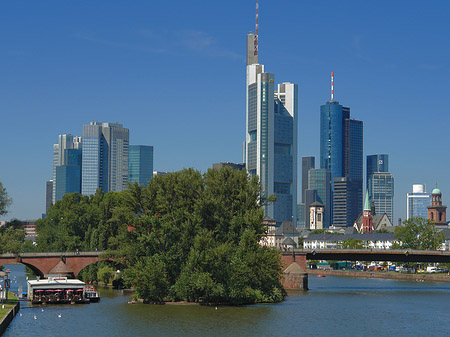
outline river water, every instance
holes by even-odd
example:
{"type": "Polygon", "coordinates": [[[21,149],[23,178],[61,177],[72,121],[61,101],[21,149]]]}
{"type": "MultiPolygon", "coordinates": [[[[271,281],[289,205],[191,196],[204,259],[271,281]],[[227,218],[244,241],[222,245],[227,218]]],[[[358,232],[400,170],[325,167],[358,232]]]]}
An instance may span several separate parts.
{"type": "MultiPolygon", "coordinates": [[[[207,336],[408,336],[450,336],[450,284],[425,282],[421,283],[397,280],[332,277],[319,278],[311,275],[309,279],[310,290],[306,292],[291,292],[284,303],[277,304],[236,307],[211,307],[191,305],[159,305],[127,304],[131,300],[129,292],[100,288],[101,302],[83,305],[32,306],[23,301],[20,311],[6,331],[4,336],[207,336]]],[[[12,285],[16,290],[20,282],[26,288],[24,267],[20,265],[7,265],[11,270],[12,285]]]]}

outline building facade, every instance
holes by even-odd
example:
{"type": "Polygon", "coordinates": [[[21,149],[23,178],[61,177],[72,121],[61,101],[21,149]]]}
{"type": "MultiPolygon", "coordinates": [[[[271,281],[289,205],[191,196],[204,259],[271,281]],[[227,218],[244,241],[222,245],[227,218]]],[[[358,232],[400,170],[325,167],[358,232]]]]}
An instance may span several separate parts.
{"type": "Polygon", "coordinates": [[[374,155],[368,155],[366,158],[366,187],[368,190],[369,184],[369,179],[372,175],[373,173],[378,172],[389,172],[389,158],[387,154],[376,154],[374,155]]]}
{"type": "Polygon", "coordinates": [[[436,226],[445,226],[447,225],[446,218],[446,210],[447,206],[442,205],[442,195],[441,191],[437,188],[435,188],[432,192],[432,202],[430,206],[428,206],[428,219],[434,222],[436,226]]]}
{"type": "Polygon", "coordinates": [[[75,193],[73,192],[81,193],[81,179],[82,157],[82,149],[66,149],[64,156],[64,161],[62,165],[56,167],[56,200],[61,200],[66,193],[75,193]]]}
{"type": "Polygon", "coordinates": [[[371,176],[369,180],[369,184],[368,189],[370,202],[374,204],[376,214],[381,214],[386,213],[390,220],[393,221],[394,209],[394,179],[391,173],[387,172],[374,172],[371,176]]]}
{"type": "MultiPolygon", "coordinates": [[[[305,193],[306,196],[308,196],[308,191],[316,191],[314,192],[310,192],[313,197],[315,193],[315,199],[312,198],[308,200],[308,198],[306,199],[309,205],[316,201],[318,201],[323,205],[324,209],[324,215],[323,224],[324,228],[328,228],[331,224],[331,200],[330,179],[331,175],[329,170],[325,169],[310,169],[308,176],[308,183],[309,189],[305,193]]],[[[310,223],[309,212],[308,213],[308,224],[310,223]]]]}
{"type": "Polygon", "coordinates": [[[88,125],[83,125],[83,141],[82,164],[82,195],[94,195],[97,189],[102,189],[105,193],[111,191],[121,191],[127,188],[128,176],[129,130],[118,123],[108,123],[92,122],[88,125]]]}
{"type": "MultiPolygon", "coordinates": [[[[350,108],[343,106],[333,99],[333,89],[332,96],[330,101],[320,107],[320,167],[330,171],[330,178],[331,202],[328,210],[334,226],[343,226],[344,222],[348,226],[352,226],[353,222],[362,211],[363,197],[363,122],[350,118],[350,108]],[[339,207],[337,216],[334,215],[335,209],[334,209],[335,204],[339,207]],[[343,190],[342,182],[345,182],[345,197],[344,199],[343,190]],[[335,181],[340,183],[339,188],[334,186],[335,181]],[[334,200],[336,192],[338,200],[334,200]],[[343,210],[349,214],[342,214],[343,210]],[[339,178],[346,178],[343,180],[337,180],[339,178]],[[339,222],[335,223],[335,219],[339,222]]],[[[327,205],[324,210],[327,211],[327,205]]]]}
{"type": "Polygon", "coordinates": [[[333,225],[337,227],[351,227],[358,216],[361,213],[358,207],[360,203],[356,202],[359,197],[360,192],[359,189],[360,179],[354,182],[352,178],[346,177],[339,177],[334,179],[333,184],[333,196],[332,200],[333,204],[333,225]]]}
{"type": "Polygon", "coordinates": [[[135,145],[129,145],[129,151],[128,178],[130,183],[136,182],[141,185],[147,185],[150,180],[153,176],[153,159],[154,151],[153,146],[135,145]]]}
{"type": "Polygon", "coordinates": [[[426,184],[413,184],[413,191],[407,193],[407,219],[414,217],[419,217],[428,218],[428,206],[430,206],[432,201],[431,197],[431,193],[426,193],[426,184]]]}
{"type": "Polygon", "coordinates": [[[303,204],[305,201],[305,190],[309,188],[308,185],[308,173],[310,169],[314,169],[315,167],[315,157],[311,156],[305,156],[303,157],[302,158],[302,194],[301,196],[303,204]]]}
{"type": "Polygon", "coordinates": [[[246,92],[246,120],[245,163],[249,174],[258,176],[261,184],[263,198],[275,194],[277,201],[264,205],[265,215],[280,221],[292,221],[297,224],[297,145],[298,123],[297,116],[298,88],[296,84],[290,83],[281,83],[275,88],[274,74],[264,72],[264,65],[259,64],[257,45],[258,37],[257,33],[247,35],[247,69],[246,92]]]}
{"type": "Polygon", "coordinates": [[[66,165],[67,161],[66,158],[67,150],[72,149],[82,149],[82,137],[74,137],[70,134],[62,134],[58,136],[58,143],[54,144],[53,147],[53,180],[52,203],[54,204],[57,200],[61,200],[56,198],[56,189],[57,181],[56,172],[58,166],[66,165]]]}

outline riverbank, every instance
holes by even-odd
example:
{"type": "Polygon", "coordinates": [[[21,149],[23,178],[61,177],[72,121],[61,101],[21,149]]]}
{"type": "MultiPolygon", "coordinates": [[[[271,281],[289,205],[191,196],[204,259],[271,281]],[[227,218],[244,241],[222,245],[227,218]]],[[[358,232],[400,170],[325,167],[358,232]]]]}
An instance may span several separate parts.
{"type": "Polygon", "coordinates": [[[450,276],[447,274],[438,274],[416,273],[407,273],[385,272],[380,272],[376,271],[372,272],[364,271],[352,271],[334,270],[330,270],[308,269],[307,272],[310,275],[338,276],[350,277],[375,278],[393,279],[402,280],[410,280],[422,282],[422,281],[437,282],[450,282],[450,276]]]}
{"type": "Polygon", "coordinates": [[[20,309],[20,304],[16,297],[15,297],[13,293],[9,292],[8,293],[8,298],[7,302],[5,299],[4,304],[0,304],[0,336],[2,335],[9,325],[17,313],[20,309]]]}

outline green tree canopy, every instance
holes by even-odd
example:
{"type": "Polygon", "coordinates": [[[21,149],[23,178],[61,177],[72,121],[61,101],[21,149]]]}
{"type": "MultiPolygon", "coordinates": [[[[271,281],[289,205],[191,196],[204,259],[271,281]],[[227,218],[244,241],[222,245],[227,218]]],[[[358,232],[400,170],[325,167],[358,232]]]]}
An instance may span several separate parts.
{"type": "MultiPolygon", "coordinates": [[[[39,220],[35,226],[39,235],[37,239],[38,249],[44,251],[98,250],[107,250],[107,256],[112,259],[114,268],[120,270],[125,282],[136,290],[136,296],[149,301],[178,300],[237,304],[281,301],[285,293],[280,283],[281,267],[281,258],[278,251],[257,244],[265,233],[265,228],[262,223],[264,212],[261,205],[268,201],[260,197],[261,188],[257,177],[250,177],[246,171],[235,171],[228,167],[218,170],[211,169],[202,174],[192,168],[152,178],[147,186],[131,183],[125,191],[104,193],[100,190],[93,196],[83,196],[77,193],[67,194],[50,208],[46,219],[39,220]]],[[[85,280],[104,279],[106,269],[100,265],[87,268],[80,274],[85,280]]]]}
{"type": "Polygon", "coordinates": [[[436,229],[433,221],[420,217],[413,217],[404,221],[402,226],[396,227],[395,234],[400,243],[396,245],[397,247],[414,249],[425,250],[438,250],[446,237],[436,229]]]}
{"type": "Polygon", "coordinates": [[[8,197],[8,196],[5,186],[4,188],[1,182],[0,183],[0,215],[4,215],[7,214],[7,209],[10,205],[12,203],[12,199],[8,197]]]}

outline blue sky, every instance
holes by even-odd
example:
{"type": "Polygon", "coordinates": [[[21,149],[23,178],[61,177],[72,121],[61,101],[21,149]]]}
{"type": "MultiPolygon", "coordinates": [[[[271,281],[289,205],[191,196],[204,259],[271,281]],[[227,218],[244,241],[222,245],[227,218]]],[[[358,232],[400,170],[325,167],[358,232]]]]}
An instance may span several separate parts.
{"type": "MultiPolygon", "coordinates": [[[[254,30],[255,2],[248,0],[210,1],[44,1],[0,1],[0,108],[2,132],[0,179],[13,199],[9,214],[2,219],[16,218],[27,219],[39,217],[45,208],[45,183],[52,175],[52,145],[62,133],[82,134],[82,125],[94,120],[121,123],[130,129],[130,143],[155,146],[155,170],[172,171],[192,166],[204,172],[215,161],[242,161],[242,143],[245,131],[245,62],[246,34],[254,30]]],[[[405,218],[407,193],[414,183],[426,183],[429,192],[438,181],[445,205],[450,201],[448,110],[450,63],[450,3],[443,1],[314,1],[260,0],[260,61],[268,72],[274,72],[276,82],[289,81],[299,84],[299,157],[319,154],[319,107],[330,98],[330,71],[335,71],[335,100],[351,108],[351,116],[364,122],[364,154],[389,153],[390,169],[395,178],[395,218],[405,218]]]]}

